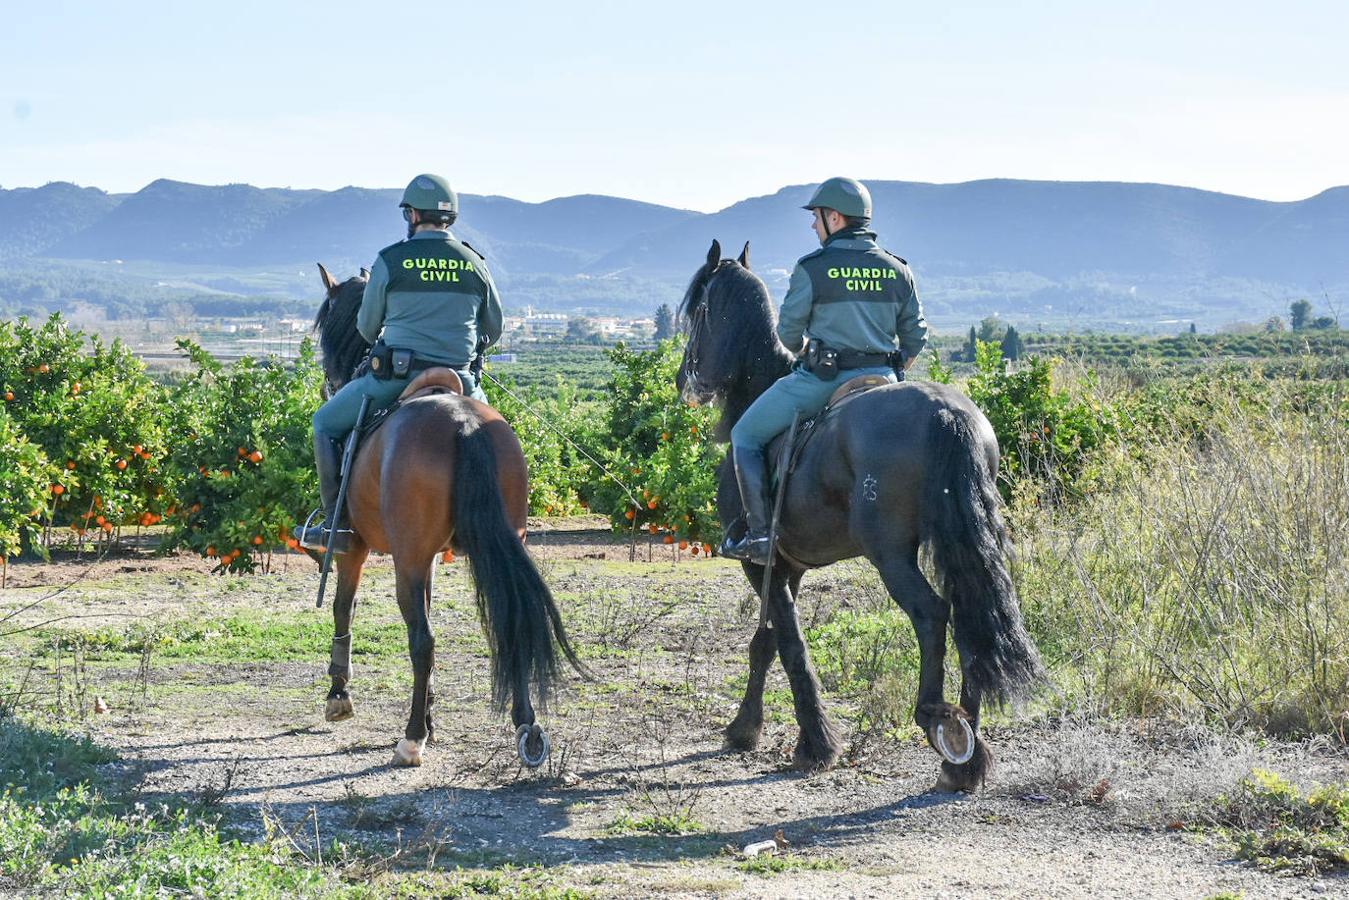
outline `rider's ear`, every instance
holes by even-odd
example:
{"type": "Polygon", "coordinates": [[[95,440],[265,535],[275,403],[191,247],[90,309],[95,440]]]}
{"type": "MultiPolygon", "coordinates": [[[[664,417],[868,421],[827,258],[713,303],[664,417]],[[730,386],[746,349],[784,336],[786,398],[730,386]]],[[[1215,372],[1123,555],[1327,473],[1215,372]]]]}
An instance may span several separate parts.
{"type": "Polygon", "coordinates": [[[360,267],[360,275],[362,279],[368,281],[370,277],[370,270],[364,267],[360,267]]]}
{"type": "Polygon", "coordinates": [[[750,261],[749,252],[750,244],[747,240],[742,251],[742,252],[738,258],[738,261],[741,266],[747,270],[750,269],[750,261]]]}
{"type": "Polygon", "coordinates": [[[708,252],[706,263],[707,267],[713,267],[717,265],[721,258],[721,249],[718,241],[714,239],[708,252]]]}

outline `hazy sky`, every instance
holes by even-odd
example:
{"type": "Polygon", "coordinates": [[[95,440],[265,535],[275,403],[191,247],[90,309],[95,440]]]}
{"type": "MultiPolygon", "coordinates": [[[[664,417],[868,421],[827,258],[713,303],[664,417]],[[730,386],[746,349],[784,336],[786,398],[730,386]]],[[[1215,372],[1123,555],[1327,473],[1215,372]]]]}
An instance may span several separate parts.
{"type": "Polygon", "coordinates": [[[946,182],[992,177],[1164,182],[1278,200],[1300,199],[1349,179],[1349,2],[1024,1],[1020,3],[553,2],[521,3],[50,2],[3,1],[0,7],[0,184],[6,188],[66,180],[116,191],[134,191],[156,178],[293,187],[400,186],[419,170],[443,173],[461,190],[534,200],[579,193],[605,193],[704,210],[831,175],[946,182]]]}

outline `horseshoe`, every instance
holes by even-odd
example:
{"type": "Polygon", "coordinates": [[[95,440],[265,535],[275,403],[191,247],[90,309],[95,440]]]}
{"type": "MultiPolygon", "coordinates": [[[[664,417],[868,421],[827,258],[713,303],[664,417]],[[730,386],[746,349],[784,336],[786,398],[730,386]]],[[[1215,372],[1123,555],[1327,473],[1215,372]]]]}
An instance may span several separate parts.
{"type": "Polygon", "coordinates": [[[959,754],[952,751],[946,740],[944,729],[945,722],[937,723],[933,730],[933,743],[939,754],[948,762],[954,765],[962,765],[969,762],[973,757],[976,746],[976,739],[970,724],[963,718],[957,716],[955,720],[960,724],[965,742],[965,750],[959,754]]]}
{"type": "Polygon", "coordinates": [[[540,767],[550,756],[550,743],[546,733],[538,724],[528,725],[520,725],[516,732],[517,750],[520,759],[525,766],[532,769],[540,767]],[[531,737],[537,737],[540,743],[540,752],[533,756],[529,753],[528,746],[531,737]]]}

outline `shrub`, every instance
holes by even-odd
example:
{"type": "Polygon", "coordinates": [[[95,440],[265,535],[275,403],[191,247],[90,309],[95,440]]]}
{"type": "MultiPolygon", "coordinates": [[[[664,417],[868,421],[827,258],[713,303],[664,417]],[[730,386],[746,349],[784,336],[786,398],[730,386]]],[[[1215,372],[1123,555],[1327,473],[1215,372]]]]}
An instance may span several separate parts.
{"type": "Polygon", "coordinates": [[[1340,403],[1331,401],[1304,411],[1276,390],[1262,405],[1233,399],[1225,408],[1215,406],[1203,435],[1139,438],[1109,486],[1050,518],[1019,495],[1012,505],[1020,558],[1014,570],[1028,623],[1046,657],[1060,665],[1066,686],[1100,708],[1138,714],[1181,713],[1235,726],[1255,725],[1279,733],[1327,732],[1344,736],[1349,688],[1349,561],[1344,538],[1349,531],[1349,440],[1340,403]]]}
{"type": "Polygon", "coordinates": [[[313,468],[311,418],[318,405],[321,374],[311,342],[305,340],[294,366],[245,358],[227,369],[191,341],[178,342],[196,368],[176,389],[173,398],[173,418],[177,432],[170,461],[179,483],[178,513],[171,520],[170,546],[185,546],[219,561],[219,571],[252,572],[265,561],[276,544],[290,542],[290,530],[317,502],[317,483],[313,468]]]}
{"type": "Polygon", "coordinates": [[[8,412],[0,407],[0,566],[7,557],[16,555],[24,548],[38,546],[39,530],[39,516],[53,497],[51,490],[56,481],[58,470],[49,463],[41,448],[30,442],[18,429],[8,412]]]}
{"type": "Polygon", "coordinates": [[[509,381],[486,387],[492,404],[512,426],[521,442],[529,472],[529,505],[531,513],[537,515],[573,515],[584,510],[589,485],[599,471],[586,455],[597,456],[595,421],[598,404],[582,401],[576,385],[558,376],[550,393],[533,387],[521,388],[509,381]],[[578,444],[585,452],[577,451],[578,444]]]}
{"type": "Polygon", "coordinates": [[[615,369],[607,388],[609,398],[604,451],[607,465],[632,488],[635,499],[611,480],[597,477],[591,489],[592,506],[607,513],[616,528],[638,527],[676,539],[713,543],[721,537],[715,507],[717,470],[725,454],[710,438],[717,411],[689,406],[681,400],[674,380],[682,357],[682,337],[663,341],[652,351],[631,351],[620,343],[609,352],[615,369]]]}

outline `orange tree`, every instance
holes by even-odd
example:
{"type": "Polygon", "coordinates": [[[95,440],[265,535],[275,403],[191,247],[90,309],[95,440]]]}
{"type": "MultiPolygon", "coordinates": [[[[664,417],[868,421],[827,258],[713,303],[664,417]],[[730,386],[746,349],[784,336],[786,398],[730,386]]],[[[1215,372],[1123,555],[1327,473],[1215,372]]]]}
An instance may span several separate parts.
{"type": "Polygon", "coordinates": [[[170,519],[170,546],[185,546],[218,561],[217,571],[254,572],[278,543],[291,545],[289,530],[318,502],[311,447],[311,418],[320,401],[321,372],[311,342],[306,339],[294,364],[245,358],[228,369],[191,341],[178,341],[196,369],[175,389],[172,400],[175,436],[169,462],[177,480],[177,511],[170,519]]]}
{"type": "Polygon", "coordinates": [[[27,439],[40,447],[57,470],[43,511],[48,524],[67,525],[82,533],[87,528],[110,532],[117,526],[157,522],[171,504],[171,486],[161,466],[165,445],[166,391],[147,376],[141,362],[119,341],[109,345],[69,327],[58,313],[36,328],[23,318],[14,323],[0,323],[0,389],[6,410],[27,439]]]}
{"type": "Polygon", "coordinates": [[[48,501],[57,473],[56,467],[50,464],[41,448],[28,440],[20,431],[9,413],[0,406],[0,563],[27,548],[38,548],[39,518],[48,501]]]}
{"type": "Polygon", "coordinates": [[[558,376],[553,390],[546,394],[533,387],[522,388],[506,378],[499,384],[489,381],[484,388],[492,404],[509,422],[521,441],[529,472],[529,505],[531,513],[537,515],[572,515],[581,512],[588,504],[585,487],[597,476],[598,468],[577,447],[598,458],[596,418],[601,412],[597,404],[581,401],[575,384],[558,376]]]}
{"type": "Polygon", "coordinates": [[[634,351],[619,343],[609,353],[615,369],[607,387],[609,401],[603,445],[608,467],[625,481],[637,498],[635,504],[622,487],[597,474],[588,493],[595,509],[607,512],[616,528],[638,527],[652,534],[662,534],[672,541],[713,544],[719,539],[720,527],[715,510],[716,472],[725,452],[710,440],[717,411],[689,406],[680,399],[674,381],[682,356],[682,337],[662,341],[651,351],[634,351]]]}

